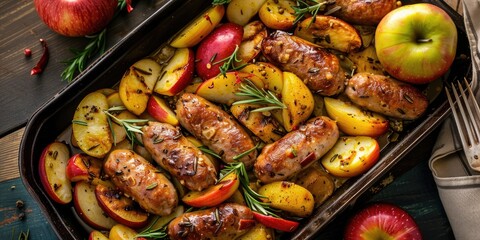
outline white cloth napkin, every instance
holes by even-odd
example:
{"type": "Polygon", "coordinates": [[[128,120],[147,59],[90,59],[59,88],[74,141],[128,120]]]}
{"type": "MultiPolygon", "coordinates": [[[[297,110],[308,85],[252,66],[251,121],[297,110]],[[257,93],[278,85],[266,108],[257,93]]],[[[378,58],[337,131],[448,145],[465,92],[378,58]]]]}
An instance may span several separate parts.
{"type": "MultiPolygon", "coordinates": [[[[480,175],[474,175],[470,176],[463,165],[461,159],[462,148],[460,143],[453,131],[457,131],[453,124],[453,120],[450,118],[445,121],[440,132],[429,162],[429,166],[431,170],[438,189],[439,195],[450,223],[456,239],[463,240],[475,240],[479,239],[480,233],[480,175]]],[[[480,100],[480,92],[478,89],[478,80],[480,61],[480,43],[479,39],[480,35],[480,0],[463,0],[464,21],[471,48],[472,66],[472,77],[473,87],[477,90],[476,95],[477,100],[480,100]]]]}

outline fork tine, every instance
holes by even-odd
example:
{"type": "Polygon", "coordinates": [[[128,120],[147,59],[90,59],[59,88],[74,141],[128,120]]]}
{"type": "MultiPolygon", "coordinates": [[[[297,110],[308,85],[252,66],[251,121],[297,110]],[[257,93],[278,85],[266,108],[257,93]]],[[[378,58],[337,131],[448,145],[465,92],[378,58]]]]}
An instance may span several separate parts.
{"type": "Polygon", "coordinates": [[[457,128],[461,142],[464,147],[468,146],[467,140],[465,137],[463,124],[460,123],[464,123],[463,119],[460,119],[460,114],[457,110],[462,109],[461,104],[458,99],[459,99],[458,94],[456,91],[455,85],[452,82],[451,85],[452,91],[455,96],[455,99],[458,106],[458,109],[455,104],[450,93],[450,91],[446,86],[445,89],[449,103],[451,107],[452,112],[457,128]]]}
{"type": "Polygon", "coordinates": [[[480,126],[479,128],[480,122],[480,109],[478,104],[476,100],[476,97],[471,88],[469,83],[467,82],[466,78],[464,78],[464,82],[467,90],[470,97],[467,101],[470,100],[470,107],[466,109],[468,110],[471,117],[473,128],[474,135],[476,143],[480,143],[480,126]]]}

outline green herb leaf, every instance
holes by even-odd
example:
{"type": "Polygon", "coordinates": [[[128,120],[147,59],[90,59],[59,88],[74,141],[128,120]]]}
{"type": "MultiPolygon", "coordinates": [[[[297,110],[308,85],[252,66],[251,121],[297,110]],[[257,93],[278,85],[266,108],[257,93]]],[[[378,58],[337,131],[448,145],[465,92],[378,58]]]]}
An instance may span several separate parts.
{"type": "Polygon", "coordinates": [[[113,112],[121,111],[125,109],[125,107],[113,107],[106,110],[104,110],[104,112],[107,116],[108,117],[116,123],[120,125],[125,129],[127,138],[128,138],[132,145],[136,144],[142,146],[143,146],[142,142],[136,137],[135,133],[143,134],[142,130],[142,126],[135,125],[133,124],[140,123],[146,123],[149,121],[146,119],[120,119],[114,116],[112,113],[113,112]]]}
{"type": "Polygon", "coordinates": [[[250,112],[259,112],[268,111],[276,109],[283,109],[287,106],[277,98],[274,93],[268,90],[260,89],[249,79],[245,79],[237,90],[240,91],[235,93],[236,95],[248,97],[248,99],[236,101],[231,105],[246,104],[257,104],[268,105],[265,107],[256,108],[250,112]]]}
{"type": "Polygon", "coordinates": [[[292,6],[294,13],[295,18],[294,23],[295,24],[297,23],[304,18],[306,14],[308,14],[312,15],[312,20],[309,24],[308,27],[313,23],[315,22],[315,19],[318,14],[319,11],[324,11],[327,5],[330,4],[334,3],[336,1],[326,0],[311,0],[305,1],[301,0],[297,0],[296,2],[296,6],[292,6]]]}
{"type": "Polygon", "coordinates": [[[226,73],[230,70],[239,70],[247,65],[246,63],[239,66],[235,66],[235,63],[239,63],[242,61],[237,58],[238,49],[239,51],[239,47],[237,44],[236,47],[234,51],[230,56],[216,62],[212,63],[212,65],[216,65],[222,63],[224,64],[219,68],[221,73],[224,77],[226,77],[226,73]]]}
{"type": "Polygon", "coordinates": [[[230,3],[231,0],[213,0],[212,3],[212,5],[222,5],[230,3]]]}
{"type": "Polygon", "coordinates": [[[88,123],[84,121],[76,120],[72,120],[72,124],[75,124],[84,126],[88,126],[88,123]]]}

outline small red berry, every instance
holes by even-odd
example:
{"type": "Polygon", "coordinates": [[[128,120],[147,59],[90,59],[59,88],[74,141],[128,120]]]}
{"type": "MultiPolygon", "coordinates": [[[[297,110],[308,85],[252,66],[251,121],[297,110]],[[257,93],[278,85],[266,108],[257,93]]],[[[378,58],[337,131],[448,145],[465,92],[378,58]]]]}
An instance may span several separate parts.
{"type": "Polygon", "coordinates": [[[30,57],[32,54],[32,53],[31,49],[27,48],[25,49],[24,50],[24,54],[26,57],[30,57]]]}

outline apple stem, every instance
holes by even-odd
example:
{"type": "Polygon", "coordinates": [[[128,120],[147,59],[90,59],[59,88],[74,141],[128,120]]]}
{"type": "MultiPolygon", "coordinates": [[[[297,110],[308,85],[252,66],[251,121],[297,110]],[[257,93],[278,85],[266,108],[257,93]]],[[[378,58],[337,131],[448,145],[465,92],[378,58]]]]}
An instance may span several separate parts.
{"type": "Polygon", "coordinates": [[[422,39],[417,39],[417,43],[426,43],[434,41],[430,38],[420,38],[422,39]]]}
{"type": "Polygon", "coordinates": [[[47,45],[45,40],[43,39],[41,39],[39,40],[43,48],[43,53],[40,59],[37,64],[33,67],[31,71],[31,75],[36,75],[42,73],[48,61],[49,53],[47,45]]]}

